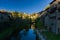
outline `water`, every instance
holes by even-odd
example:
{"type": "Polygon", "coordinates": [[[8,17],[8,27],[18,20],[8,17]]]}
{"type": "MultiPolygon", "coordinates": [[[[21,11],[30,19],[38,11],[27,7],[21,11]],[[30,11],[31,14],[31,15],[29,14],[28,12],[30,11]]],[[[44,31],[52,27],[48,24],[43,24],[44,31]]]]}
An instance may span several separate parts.
{"type": "Polygon", "coordinates": [[[33,29],[29,29],[29,31],[27,32],[24,30],[23,30],[19,32],[20,38],[22,40],[36,40],[36,34],[34,34],[34,30],[33,29]]]}
{"type": "MultiPolygon", "coordinates": [[[[33,29],[29,29],[27,32],[24,30],[20,31],[17,37],[17,39],[14,37],[11,38],[11,40],[36,40],[36,35],[34,30],[33,29]]],[[[37,31],[39,39],[44,40],[46,40],[40,32],[39,33],[37,29],[37,31]]]]}

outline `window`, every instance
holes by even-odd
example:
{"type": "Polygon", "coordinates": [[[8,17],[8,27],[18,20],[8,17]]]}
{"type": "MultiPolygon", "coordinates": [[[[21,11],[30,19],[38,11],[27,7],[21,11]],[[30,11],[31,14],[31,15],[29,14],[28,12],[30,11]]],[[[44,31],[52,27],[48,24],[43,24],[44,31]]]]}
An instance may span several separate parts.
{"type": "Polygon", "coordinates": [[[58,32],[60,32],[60,29],[58,27],[58,32]]]}
{"type": "Polygon", "coordinates": [[[52,30],[52,28],[50,26],[49,29],[50,33],[52,30]]]}
{"type": "Polygon", "coordinates": [[[44,15],[47,16],[49,14],[44,15]]]}
{"type": "Polygon", "coordinates": [[[60,13],[60,2],[58,2],[58,8],[57,8],[60,13]]]}
{"type": "Polygon", "coordinates": [[[3,16],[1,16],[1,19],[3,19],[3,16]]]}
{"type": "Polygon", "coordinates": [[[57,19],[60,20],[60,17],[57,19]]]}
{"type": "Polygon", "coordinates": [[[60,4],[60,2],[57,3],[60,4]]]}
{"type": "Polygon", "coordinates": [[[50,14],[55,12],[56,9],[51,9],[50,12],[50,14]]]}
{"type": "Polygon", "coordinates": [[[54,17],[50,17],[50,19],[56,19],[56,16],[52,16],[54,17]]]}
{"type": "Polygon", "coordinates": [[[59,13],[60,12],[60,8],[58,8],[59,13]]]}
{"type": "Polygon", "coordinates": [[[52,26],[55,24],[51,23],[52,26]]]}
{"type": "Polygon", "coordinates": [[[54,13],[56,11],[57,5],[55,5],[50,8],[50,13],[54,13]]]}
{"type": "Polygon", "coordinates": [[[46,11],[49,12],[49,10],[46,11]]]}

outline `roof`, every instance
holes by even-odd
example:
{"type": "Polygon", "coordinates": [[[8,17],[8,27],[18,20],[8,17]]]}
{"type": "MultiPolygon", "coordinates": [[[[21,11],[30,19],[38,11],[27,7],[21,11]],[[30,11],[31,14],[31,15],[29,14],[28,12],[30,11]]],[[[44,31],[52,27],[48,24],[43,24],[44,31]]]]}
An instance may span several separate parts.
{"type": "Polygon", "coordinates": [[[51,4],[57,0],[53,0],[50,4],[51,4]]]}

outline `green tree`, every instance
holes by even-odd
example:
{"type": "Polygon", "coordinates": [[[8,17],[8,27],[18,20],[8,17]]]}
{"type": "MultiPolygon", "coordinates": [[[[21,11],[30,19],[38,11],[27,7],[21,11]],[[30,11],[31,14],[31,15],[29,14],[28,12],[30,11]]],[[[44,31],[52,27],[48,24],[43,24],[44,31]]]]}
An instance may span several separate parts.
{"type": "Polygon", "coordinates": [[[41,19],[39,18],[38,17],[35,21],[35,24],[36,28],[42,29],[43,27],[43,23],[41,19]]]}

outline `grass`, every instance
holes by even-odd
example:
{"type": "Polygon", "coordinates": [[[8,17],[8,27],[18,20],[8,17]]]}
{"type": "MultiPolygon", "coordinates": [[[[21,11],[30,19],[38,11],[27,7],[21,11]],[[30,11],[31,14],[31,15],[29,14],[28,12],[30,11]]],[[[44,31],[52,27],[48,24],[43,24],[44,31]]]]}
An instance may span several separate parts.
{"type": "Polygon", "coordinates": [[[42,34],[46,36],[47,38],[47,40],[60,40],[60,34],[58,35],[55,34],[51,32],[43,32],[42,34]]]}
{"type": "Polygon", "coordinates": [[[15,29],[11,27],[6,29],[1,33],[0,34],[0,40],[4,39],[5,37],[11,35],[14,30],[15,29]]]}
{"type": "Polygon", "coordinates": [[[6,28],[0,33],[0,40],[3,40],[6,37],[10,35],[16,30],[18,29],[18,27],[19,27],[19,29],[22,29],[21,27],[19,27],[19,25],[17,26],[17,24],[16,23],[12,25],[12,27],[6,28]],[[15,25],[16,24],[16,25],[15,25]]]}

